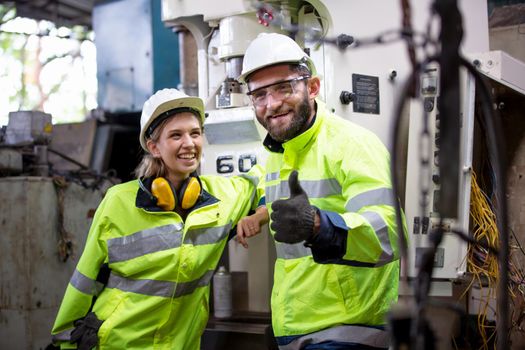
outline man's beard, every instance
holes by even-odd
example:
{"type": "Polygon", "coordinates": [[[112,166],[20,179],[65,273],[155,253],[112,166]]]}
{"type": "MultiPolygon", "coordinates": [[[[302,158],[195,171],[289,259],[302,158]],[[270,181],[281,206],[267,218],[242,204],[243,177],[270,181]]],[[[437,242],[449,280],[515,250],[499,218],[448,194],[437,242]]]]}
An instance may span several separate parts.
{"type": "MultiPolygon", "coordinates": [[[[289,125],[287,128],[271,127],[264,119],[258,118],[259,121],[268,132],[273,139],[279,142],[284,142],[293,138],[297,136],[305,130],[306,130],[308,121],[312,112],[312,108],[309,102],[308,96],[305,92],[301,101],[296,106],[292,111],[293,115],[289,125]]],[[[279,110],[274,113],[279,115],[279,110]]]]}

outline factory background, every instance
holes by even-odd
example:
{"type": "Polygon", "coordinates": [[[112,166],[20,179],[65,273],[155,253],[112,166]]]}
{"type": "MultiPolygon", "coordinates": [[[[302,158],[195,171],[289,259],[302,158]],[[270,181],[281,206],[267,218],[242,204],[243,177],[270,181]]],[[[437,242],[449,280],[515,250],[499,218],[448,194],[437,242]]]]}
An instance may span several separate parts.
{"type": "MultiPolygon", "coordinates": [[[[93,214],[109,185],[133,179],[132,172],[142,154],[138,139],[142,103],[157,90],[173,86],[206,101],[206,142],[200,173],[230,175],[247,172],[254,163],[264,163],[265,151],[261,145],[265,132],[255,119],[242,87],[235,80],[242,65],[242,56],[249,42],[260,32],[294,32],[294,38],[312,56],[322,80],[322,98],[334,112],[374,131],[396,156],[400,198],[407,220],[410,243],[405,280],[412,286],[418,274],[418,260],[429,245],[428,234],[443,215],[439,210],[440,181],[439,118],[439,66],[430,66],[417,76],[421,84],[420,100],[408,100],[399,108],[401,120],[395,120],[404,84],[412,69],[405,41],[386,38],[379,44],[366,44],[389,29],[400,29],[403,12],[398,1],[361,0],[343,1],[330,0],[234,1],[183,0],[9,1],[0,3],[3,19],[0,29],[2,62],[0,84],[7,84],[8,75],[20,78],[2,93],[0,144],[0,348],[45,349],[50,342],[50,330],[66,286],[81,252],[93,214]],[[423,123],[419,115],[426,115],[430,136],[430,167],[423,165],[420,152],[423,123]],[[10,25],[21,16],[39,21],[33,33],[14,33],[10,25]],[[335,39],[341,34],[347,34],[364,44],[341,47],[321,38],[335,39]],[[64,38],[66,50],[41,51],[48,37],[64,38]],[[271,12],[277,20],[265,27],[261,12],[271,12]],[[427,193],[428,206],[421,208],[422,183],[427,193]]],[[[493,99],[493,109],[499,113],[504,137],[498,146],[505,149],[507,179],[500,179],[490,150],[489,127],[482,122],[483,100],[471,76],[461,73],[461,121],[459,125],[457,191],[451,214],[446,215],[447,234],[436,251],[427,317],[437,337],[437,349],[493,348],[498,317],[497,284],[500,278],[496,256],[459,238],[453,231],[467,232],[472,238],[498,246],[497,217],[504,214],[496,199],[498,191],[503,190],[508,204],[509,268],[509,337],[513,349],[525,349],[525,159],[525,1],[459,0],[465,32],[460,51],[487,80],[493,99]]],[[[269,305],[275,248],[266,228],[246,250],[231,241],[221,263],[232,274],[233,316],[226,319],[211,317],[202,341],[202,349],[275,349],[271,334],[269,305]]],[[[430,0],[411,1],[413,27],[424,32],[431,29],[430,0]]],[[[401,297],[410,299],[412,292],[408,288],[401,297]]]]}

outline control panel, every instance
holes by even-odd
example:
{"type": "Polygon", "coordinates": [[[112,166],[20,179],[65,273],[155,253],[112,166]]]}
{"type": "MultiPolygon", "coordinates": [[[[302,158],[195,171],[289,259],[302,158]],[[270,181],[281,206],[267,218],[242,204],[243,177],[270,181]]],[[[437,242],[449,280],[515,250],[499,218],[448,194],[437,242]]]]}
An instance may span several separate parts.
{"type": "Polygon", "coordinates": [[[468,232],[470,189],[470,177],[472,144],[474,96],[474,85],[469,78],[462,74],[461,87],[460,126],[461,143],[456,147],[461,156],[462,171],[456,176],[460,186],[458,218],[452,219],[440,216],[438,205],[439,201],[441,180],[439,171],[440,159],[448,155],[441,153],[440,124],[440,102],[438,68],[430,67],[421,73],[419,88],[420,98],[410,103],[410,113],[405,202],[405,208],[409,237],[409,277],[417,276],[423,255],[431,246],[429,238],[435,232],[439,225],[445,233],[442,241],[434,256],[434,268],[432,277],[436,280],[451,280],[462,276],[466,268],[467,244],[456,235],[454,231],[468,232]]]}

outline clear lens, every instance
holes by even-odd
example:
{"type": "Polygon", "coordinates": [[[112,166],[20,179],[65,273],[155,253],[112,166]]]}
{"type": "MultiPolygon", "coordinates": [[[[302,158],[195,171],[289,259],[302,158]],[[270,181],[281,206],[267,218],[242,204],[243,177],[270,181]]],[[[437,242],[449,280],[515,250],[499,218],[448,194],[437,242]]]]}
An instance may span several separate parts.
{"type": "Polygon", "coordinates": [[[309,76],[302,76],[300,77],[275,83],[271,85],[260,88],[249,93],[249,94],[254,105],[258,107],[266,105],[269,95],[271,95],[273,99],[281,101],[287,99],[296,92],[295,89],[296,86],[299,81],[309,78],[309,76]]]}

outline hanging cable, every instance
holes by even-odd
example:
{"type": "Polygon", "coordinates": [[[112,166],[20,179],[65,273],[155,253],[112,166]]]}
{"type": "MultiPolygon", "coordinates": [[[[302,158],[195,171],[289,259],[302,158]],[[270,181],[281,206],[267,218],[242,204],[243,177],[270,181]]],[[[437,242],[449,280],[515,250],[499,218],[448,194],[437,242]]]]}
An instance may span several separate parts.
{"type": "MultiPolygon", "coordinates": [[[[497,219],[499,234],[499,253],[498,258],[499,274],[497,294],[498,315],[497,322],[497,348],[500,350],[508,350],[508,337],[509,323],[508,319],[509,311],[509,297],[507,289],[509,281],[509,270],[508,266],[509,254],[509,245],[507,207],[507,202],[505,197],[504,186],[499,186],[495,196],[500,210],[497,219]]],[[[492,109],[493,103],[492,98],[487,84],[481,75],[473,65],[462,57],[461,63],[475,79],[476,87],[480,92],[483,120],[487,126],[488,146],[489,152],[494,164],[494,168],[496,177],[502,184],[506,184],[506,159],[504,149],[503,135],[501,121],[496,110],[492,109]]]]}

